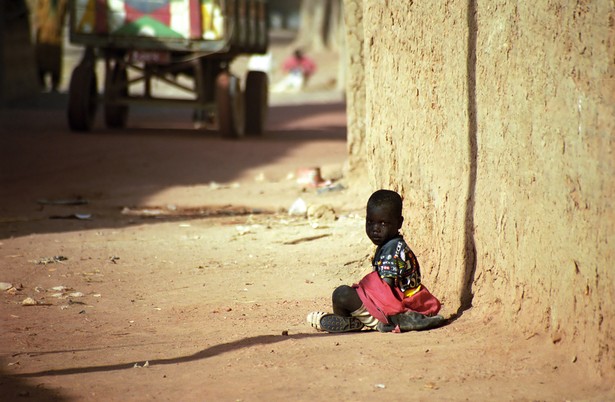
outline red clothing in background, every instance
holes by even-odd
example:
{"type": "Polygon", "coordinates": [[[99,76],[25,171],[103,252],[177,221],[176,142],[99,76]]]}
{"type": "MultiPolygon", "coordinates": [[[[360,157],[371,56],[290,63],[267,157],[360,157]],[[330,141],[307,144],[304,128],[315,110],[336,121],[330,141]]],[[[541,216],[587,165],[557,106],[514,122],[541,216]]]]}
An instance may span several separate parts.
{"type": "Polygon", "coordinates": [[[316,65],[314,61],[305,55],[300,57],[293,55],[284,61],[282,65],[282,69],[286,72],[301,72],[304,76],[306,78],[310,77],[316,70],[316,65]]]}

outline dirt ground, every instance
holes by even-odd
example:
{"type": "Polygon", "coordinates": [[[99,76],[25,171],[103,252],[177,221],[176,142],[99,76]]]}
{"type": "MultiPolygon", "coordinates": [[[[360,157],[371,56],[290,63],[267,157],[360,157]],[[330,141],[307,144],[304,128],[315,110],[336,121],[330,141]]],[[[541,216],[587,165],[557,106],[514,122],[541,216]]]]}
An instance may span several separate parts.
{"type": "MultiPolygon", "coordinates": [[[[36,103],[0,111],[0,281],[13,285],[0,293],[0,393],[2,400],[63,401],[138,401],[161,400],[203,401],[354,400],[615,400],[612,386],[594,377],[590,368],[540,334],[519,338],[513,329],[499,326],[496,312],[485,314],[488,308],[467,311],[450,325],[430,331],[399,334],[370,332],[336,335],[316,332],[304,322],[308,311],[329,309],[331,292],[337,285],[357,282],[369,269],[369,257],[373,249],[363,232],[364,205],[370,190],[366,184],[346,182],[341,174],[346,155],[346,107],[338,94],[321,91],[326,86],[300,96],[275,97],[264,137],[231,141],[218,138],[215,133],[193,130],[189,111],[139,109],[132,111],[127,131],[108,131],[99,124],[91,134],[75,134],[67,131],[65,119],[66,94],[45,94],[36,103]],[[314,188],[297,182],[297,170],[320,166],[323,176],[344,187],[314,188]],[[289,214],[289,208],[300,197],[310,208],[310,218],[289,214]]],[[[424,268],[431,263],[418,257],[424,268]]]]}

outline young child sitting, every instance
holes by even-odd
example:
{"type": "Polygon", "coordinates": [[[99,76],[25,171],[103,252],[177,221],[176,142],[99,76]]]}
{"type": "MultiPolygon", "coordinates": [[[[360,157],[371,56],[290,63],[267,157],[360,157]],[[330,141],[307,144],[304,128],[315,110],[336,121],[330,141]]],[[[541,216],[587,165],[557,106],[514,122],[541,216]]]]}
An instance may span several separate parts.
{"type": "Polygon", "coordinates": [[[310,325],[318,330],[333,333],[376,329],[381,332],[401,332],[433,328],[444,324],[444,318],[438,314],[441,304],[421,282],[419,263],[399,231],[403,224],[402,207],[402,200],[399,194],[390,190],[378,190],[371,195],[367,203],[366,220],[366,234],[377,247],[372,263],[373,271],[353,286],[343,285],[335,289],[332,295],[333,314],[322,312],[310,312],[306,318],[310,325]]]}

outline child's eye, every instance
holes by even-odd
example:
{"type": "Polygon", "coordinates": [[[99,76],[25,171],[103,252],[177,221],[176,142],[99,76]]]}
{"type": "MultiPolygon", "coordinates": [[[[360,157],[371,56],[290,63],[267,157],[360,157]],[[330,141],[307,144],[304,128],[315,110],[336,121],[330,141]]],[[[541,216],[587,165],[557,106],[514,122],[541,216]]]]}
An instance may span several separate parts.
{"type": "Polygon", "coordinates": [[[384,221],[376,222],[368,220],[366,222],[368,226],[377,225],[383,227],[390,225],[390,222],[384,221]]]}

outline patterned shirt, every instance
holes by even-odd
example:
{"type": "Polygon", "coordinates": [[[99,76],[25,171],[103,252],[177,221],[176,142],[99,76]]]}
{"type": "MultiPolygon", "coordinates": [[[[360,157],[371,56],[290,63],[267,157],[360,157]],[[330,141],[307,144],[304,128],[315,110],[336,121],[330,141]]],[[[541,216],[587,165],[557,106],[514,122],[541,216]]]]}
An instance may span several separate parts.
{"type": "Polygon", "coordinates": [[[421,277],[419,264],[416,257],[405,241],[402,236],[397,236],[386,243],[378,247],[372,261],[373,269],[378,272],[381,278],[393,278],[395,285],[403,292],[416,288],[421,284],[421,277]]]}

